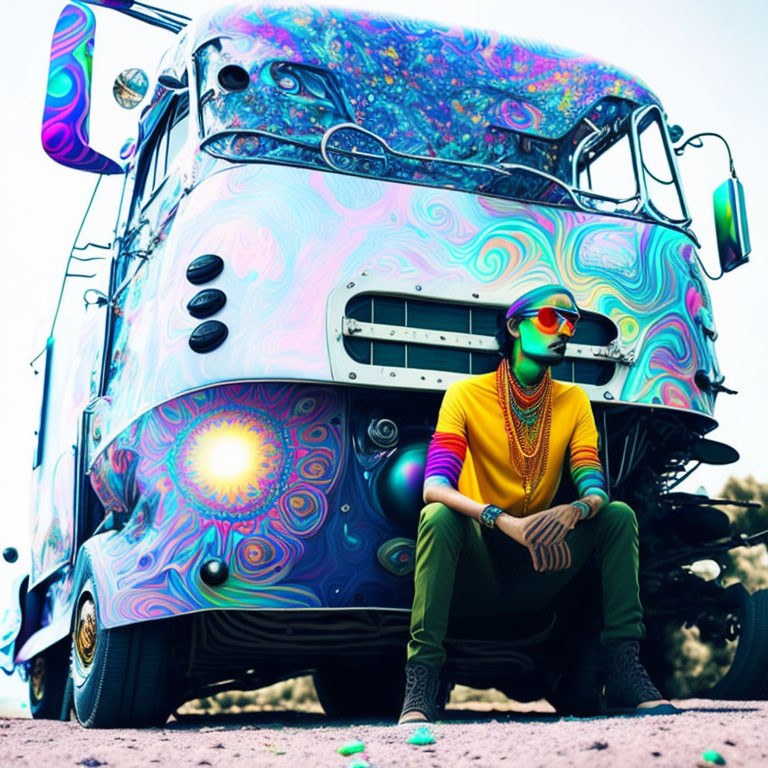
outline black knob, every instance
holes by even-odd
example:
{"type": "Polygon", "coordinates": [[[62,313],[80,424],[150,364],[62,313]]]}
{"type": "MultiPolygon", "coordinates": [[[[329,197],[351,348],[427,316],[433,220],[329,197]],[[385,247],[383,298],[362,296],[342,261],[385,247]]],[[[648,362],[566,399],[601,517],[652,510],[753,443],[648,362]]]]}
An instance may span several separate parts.
{"type": "Polygon", "coordinates": [[[211,254],[207,254],[194,259],[189,265],[186,272],[187,279],[193,284],[198,285],[209,282],[219,276],[223,270],[224,266],[223,259],[217,255],[211,254]]]}
{"type": "Polygon", "coordinates": [[[201,319],[209,317],[213,315],[222,309],[226,303],[226,296],[223,291],[216,289],[204,289],[196,294],[187,304],[187,309],[193,317],[201,319]]]}
{"type": "Polygon", "coordinates": [[[228,328],[224,323],[215,320],[211,320],[202,323],[194,329],[189,340],[189,344],[192,350],[199,353],[204,353],[212,351],[221,345],[227,337],[228,333],[228,328]]]}

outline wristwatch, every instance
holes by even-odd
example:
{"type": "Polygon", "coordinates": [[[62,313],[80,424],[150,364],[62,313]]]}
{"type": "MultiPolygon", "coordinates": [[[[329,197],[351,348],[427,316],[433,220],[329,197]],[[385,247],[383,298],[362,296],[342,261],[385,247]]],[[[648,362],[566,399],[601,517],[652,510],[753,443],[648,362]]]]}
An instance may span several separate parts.
{"type": "Polygon", "coordinates": [[[580,520],[584,520],[590,516],[591,510],[589,506],[586,502],[581,500],[578,500],[571,503],[571,506],[573,506],[580,510],[581,514],[580,520]]]}
{"type": "Polygon", "coordinates": [[[492,504],[488,504],[481,513],[480,521],[483,525],[491,529],[495,529],[497,519],[501,514],[505,514],[504,510],[492,504]]]}

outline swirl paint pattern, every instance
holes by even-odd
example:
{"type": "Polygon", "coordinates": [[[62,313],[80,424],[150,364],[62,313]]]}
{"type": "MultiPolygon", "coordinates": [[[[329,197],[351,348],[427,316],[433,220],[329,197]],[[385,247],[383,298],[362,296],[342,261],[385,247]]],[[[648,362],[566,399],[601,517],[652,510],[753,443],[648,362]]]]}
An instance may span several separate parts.
{"type": "Polygon", "coordinates": [[[671,406],[711,416],[715,400],[694,383],[697,369],[714,379],[718,374],[712,341],[702,332],[702,321],[711,322],[711,303],[688,238],[672,229],[639,221],[414,186],[285,167],[248,165],[209,175],[182,202],[165,239],[143,269],[142,280],[133,282],[122,295],[115,330],[114,364],[108,394],[112,399],[105,417],[105,433],[110,440],[142,412],[191,388],[228,380],[261,379],[335,381],[328,346],[336,344],[326,316],[327,298],[350,281],[386,291],[394,284],[412,293],[419,284],[422,296],[446,297],[481,292],[484,303],[508,306],[523,291],[549,282],[568,286],[582,309],[607,315],[620,330],[620,345],[636,353],[617,398],[626,403],[671,406]],[[227,304],[217,316],[230,328],[226,343],[209,355],[193,354],[186,341],[197,323],[184,308],[193,293],[184,273],[192,257],[209,252],[221,255],[226,266],[214,284],[227,294],[227,304]]]}
{"type": "Polygon", "coordinates": [[[320,531],[328,513],[328,495],[336,486],[343,461],[343,399],[332,390],[277,384],[232,384],[199,391],[173,400],[149,412],[130,427],[100,455],[91,471],[92,485],[106,510],[120,509],[130,519],[119,535],[104,544],[104,556],[109,558],[112,583],[97,585],[101,594],[121,594],[121,608],[107,619],[113,625],[124,619],[141,617],[151,596],[154,616],[210,606],[213,593],[199,578],[200,565],[209,557],[221,557],[230,563],[231,575],[216,604],[223,607],[252,590],[246,604],[262,607],[310,607],[322,603],[311,580],[298,584],[292,576],[304,557],[307,539],[320,531]]]}

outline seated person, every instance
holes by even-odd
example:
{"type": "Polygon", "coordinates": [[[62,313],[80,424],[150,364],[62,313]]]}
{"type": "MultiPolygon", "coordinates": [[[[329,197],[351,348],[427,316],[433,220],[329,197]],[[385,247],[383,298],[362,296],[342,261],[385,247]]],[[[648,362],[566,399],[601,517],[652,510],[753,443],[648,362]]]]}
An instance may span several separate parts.
{"type": "Polygon", "coordinates": [[[606,481],[597,451],[597,433],[589,397],[580,386],[552,380],[549,367],[561,361],[580,315],[571,291],[559,286],[543,286],[522,295],[509,309],[499,337],[503,359],[496,372],[471,377],[451,385],[446,391],[427,458],[424,487],[425,508],[421,511],[415,558],[415,589],[406,666],[406,693],[399,723],[434,721],[440,671],[445,661],[444,639],[450,614],[482,617],[541,608],[554,599],[594,551],[601,571],[604,627],[600,636],[608,711],[677,712],[655,688],[639,660],[639,640],[645,636],[638,584],[638,529],[634,513],[625,503],[608,501],[606,481]],[[550,508],[567,455],[580,499],[550,508]]]}

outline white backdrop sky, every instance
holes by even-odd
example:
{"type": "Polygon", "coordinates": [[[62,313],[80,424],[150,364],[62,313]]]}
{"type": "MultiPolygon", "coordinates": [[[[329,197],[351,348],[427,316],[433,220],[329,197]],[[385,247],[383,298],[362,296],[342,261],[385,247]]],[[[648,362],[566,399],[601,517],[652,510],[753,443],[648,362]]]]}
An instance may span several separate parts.
{"type": "MultiPolygon", "coordinates": [[[[741,393],[736,397],[721,396],[715,413],[722,426],[710,436],[733,445],[742,454],[739,463],[725,468],[700,468],[687,484],[690,490],[702,485],[715,494],[730,474],[768,479],[765,442],[768,413],[764,383],[768,377],[765,306],[768,281],[765,175],[767,170],[765,133],[768,92],[765,83],[765,39],[768,32],[768,3],[758,0],[646,0],[640,3],[623,0],[548,0],[526,3],[515,0],[476,0],[462,5],[430,0],[358,0],[348,5],[501,31],[512,35],[543,40],[603,59],[641,77],[661,99],[671,122],[682,125],[688,135],[705,130],[722,132],[730,142],[747,197],[753,246],[752,262],[710,286],[720,338],[716,346],[727,385],[741,393]]],[[[0,132],[0,212],[3,272],[0,299],[0,436],[0,547],[17,544],[23,556],[15,569],[0,562],[0,585],[26,561],[32,433],[39,408],[28,363],[45,343],[68,252],[96,178],[57,165],[44,154],[39,138],[52,32],[64,0],[5,0],[0,31],[4,94],[0,132]]],[[[139,66],[152,73],[161,52],[173,42],[172,34],[150,28],[109,11],[99,9],[94,72],[92,138],[94,146],[115,158],[124,140],[133,134],[139,110],[124,113],[112,100],[111,85],[115,75],[125,67],[139,66]]],[[[703,150],[689,152],[680,164],[706,264],[716,267],[710,193],[727,175],[727,158],[720,142],[713,141],[703,150]]],[[[85,235],[98,242],[109,242],[114,218],[106,213],[95,218],[85,235]]],[[[191,15],[212,4],[208,1],[158,0],[159,4],[191,15]]],[[[0,616],[6,595],[0,592],[0,616]]]]}

